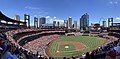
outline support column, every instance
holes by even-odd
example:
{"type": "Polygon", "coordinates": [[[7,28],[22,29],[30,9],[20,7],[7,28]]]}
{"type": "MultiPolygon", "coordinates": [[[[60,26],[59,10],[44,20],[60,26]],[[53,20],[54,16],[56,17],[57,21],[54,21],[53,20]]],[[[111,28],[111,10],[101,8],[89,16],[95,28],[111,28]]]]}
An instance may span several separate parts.
{"type": "Polygon", "coordinates": [[[34,28],[38,28],[38,18],[36,17],[34,17],[34,28]]]}
{"type": "Polygon", "coordinates": [[[30,15],[28,15],[28,28],[30,28],[30,15]]]}
{"type": "MultiPolygon", "coordinates": [[[[25,23],[27,19],[28,22],[28,28],[30,28],[30,15],[24,14],[24,21],[25,23]]],[[[27,24],[26,25],[27,27],[27,24]]]]}
{"type": "Polygon", "coordinates": [[[110,25],[110,18],[108,18],[108,28],[110,25]]]}
{"type": "Polygon", "coordinates": [[[113,25],[113,18],[111,18],[112,25],[111,23],[112,27],[113,25]]]}

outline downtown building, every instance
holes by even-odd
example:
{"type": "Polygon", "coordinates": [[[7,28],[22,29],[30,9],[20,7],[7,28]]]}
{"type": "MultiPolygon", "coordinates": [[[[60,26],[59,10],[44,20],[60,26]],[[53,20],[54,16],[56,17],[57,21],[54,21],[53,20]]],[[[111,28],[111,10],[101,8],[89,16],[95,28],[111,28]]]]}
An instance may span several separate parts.
{"type": "Polygon", "coordinates": [[[56,26],[56,21],[53,21],[53,28],[57,27],[56,26]]]}
{"type": "Polygon", "coordinates": [[[77,29],[77,21],[74,21],[74,29],[77,29]]]}
{"type": "Polygon", "coordinates": [[[16,14],[14,17],[14,20],[20,21],[20,16],[16,14]]]}
{"type": "Polygon", "coordinates": [[[68,28],[68,20],[64,20],[64,27],[67,28],[68,28]]]}
{"type": "Polygon", "coordinates": [[[42,24],[46,24],[46,18],[44,17],[40,17],[39,20],[39,27],[43,26],[42,25],[42,24]]]}
{"type": "Polygon", "coordinates": [[[68,22],[68,29],[71,29],[73,27],[72,24],[72,17],[69,17],[68,22]]]}
{"type": "Polygon", "coordinates": [[[89,15],[87,13],[83,15],[82,16],[80,19],[80,30],[89,30],[89,15]]]}

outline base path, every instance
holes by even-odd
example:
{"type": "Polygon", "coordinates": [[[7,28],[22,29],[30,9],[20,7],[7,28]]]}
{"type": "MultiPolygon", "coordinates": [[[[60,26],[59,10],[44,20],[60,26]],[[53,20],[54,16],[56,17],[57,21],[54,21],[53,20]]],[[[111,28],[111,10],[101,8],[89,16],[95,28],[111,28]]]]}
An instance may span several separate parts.
{"type": "MultiPolygon", "coordinates": [[[[58,47],[55,48],[59,49],[59,46],[65,44],[73,44],[75,46],[75,50],[69,51],[65,51],[68,52],[73,52],[71,51],[75,52],[73,51],[78,51],[82,50],[87,46],[79,42],[71,42],[65,41],[67,42],[60,42],[58,43],[58,47]]],[[[45,49],[47,50],[45,50],[47,55],[53,57],[55,57],[51,55],[49,51],[52,46],[53,43],[54,45],[54,41],[56,40],[52,41],[48,47],[45,49]]]]}

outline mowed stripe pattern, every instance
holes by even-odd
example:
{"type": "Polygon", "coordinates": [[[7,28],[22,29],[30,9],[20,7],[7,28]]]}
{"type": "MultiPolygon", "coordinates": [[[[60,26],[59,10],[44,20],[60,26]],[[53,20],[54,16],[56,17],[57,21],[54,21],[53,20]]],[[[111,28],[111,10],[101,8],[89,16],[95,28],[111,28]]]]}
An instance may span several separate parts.
{"type": "MultiPolygon", "coordinates": [[[[93,50],[99,46],[101,46],[105,41],[105,39],[97,37],[83,36],[62,36],[61,39],[54,41],[54,42],[50,48],[49,53],[50,51],[50,54],[54,57],[67,57],[76,56],[86,52],[89,51],[93,50]],[[56,53],[57,50],[59,45],[57,44],[60,42],[79,42],[83,44],[84,46],[85,44],[85,48],[83,50],[77,51],[66,52],[56,53]]],[[[61,49],[62,49],[62,48],[61,47],[61,49]]],[[[69,49],[69,51],[70,51],[70,50],[69,49]]]]}

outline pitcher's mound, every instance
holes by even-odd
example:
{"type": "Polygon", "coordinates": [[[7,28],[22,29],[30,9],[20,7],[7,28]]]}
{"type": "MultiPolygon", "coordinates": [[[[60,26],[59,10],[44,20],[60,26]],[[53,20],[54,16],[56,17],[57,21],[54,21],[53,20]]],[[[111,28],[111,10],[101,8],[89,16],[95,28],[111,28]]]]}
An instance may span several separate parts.
{"type": "Polygon", "coordinates": [[[70,47],[69,46],[65,46],[66,49],[70,47]]]}

